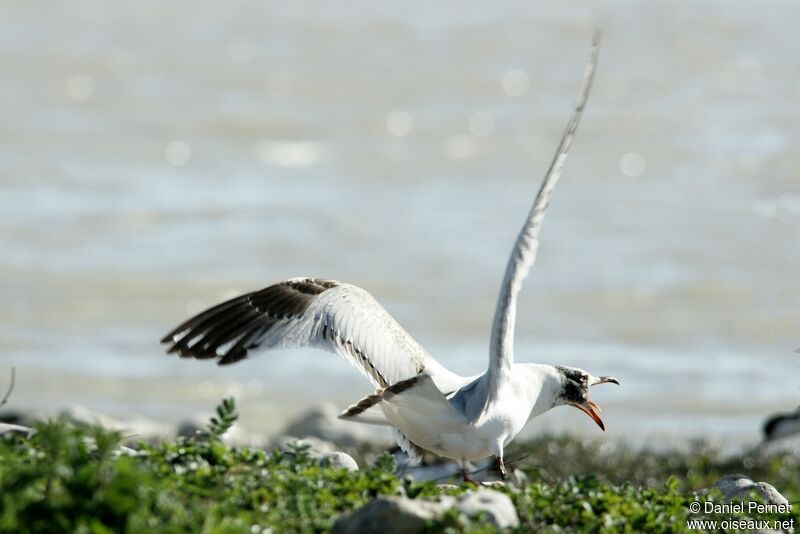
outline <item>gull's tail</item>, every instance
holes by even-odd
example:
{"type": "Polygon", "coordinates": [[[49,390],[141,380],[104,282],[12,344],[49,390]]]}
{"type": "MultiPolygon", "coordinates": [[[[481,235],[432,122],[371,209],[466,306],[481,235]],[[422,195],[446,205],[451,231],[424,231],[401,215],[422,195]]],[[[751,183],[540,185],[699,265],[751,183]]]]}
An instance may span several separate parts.
{"type": "Polygon", "coordinates": [[[339,415],[341,419],[365,422],[376,424],[389,424],[395,428],[397,440],[401,448],[413,456],[419,456],[419,449],[426,450],[441,454],[441,433],[458,433],[465,423],[465,416],[454,407],[436,386],[431,377],[425,374],[420,374],[411,378],[400,381],[360,400],[339,415]],[[380,406],[380,412],[374,408],[380,406]]]}

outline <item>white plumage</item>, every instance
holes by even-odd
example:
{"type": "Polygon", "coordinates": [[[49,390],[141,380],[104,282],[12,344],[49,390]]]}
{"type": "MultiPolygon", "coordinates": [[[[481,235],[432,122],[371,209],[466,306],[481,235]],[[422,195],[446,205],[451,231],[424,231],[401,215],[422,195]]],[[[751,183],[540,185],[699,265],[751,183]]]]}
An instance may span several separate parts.
{"type": "Polygon", "coordinates": [[[466,462],[495,454],[500,472],[505,476],[503,449],[530,420],[553,407],[568,404],[583,410],[602,428],[596,405],[587,398],[590,385],[617,381],[610,377],[595,377],[579,369],[537,364],[515,364],[512,357],[517,295],[536,257],[540,227],[587,101],[596,67],[598,44],[594,41],[578,101],[541,187],[511,253],[499,295],[491,335],[489,368],[482,374],[465,378],[445,368],[411,337],[367,291],[353,285],[319,278],[295,278],[228,300],[184,322],[161,340],[171,345],[169,350],[185,357],[212,358],[224,365],[238,361],[256,349],[289,348],[312,346],[340,354],[358,368],[378,388],[375,394],[369,395],[342,413],[341,417],[376,424],[389,424],[396,430],[398,443],[412,455],[421,448],[458,461],[463,467],[466,462]]]}

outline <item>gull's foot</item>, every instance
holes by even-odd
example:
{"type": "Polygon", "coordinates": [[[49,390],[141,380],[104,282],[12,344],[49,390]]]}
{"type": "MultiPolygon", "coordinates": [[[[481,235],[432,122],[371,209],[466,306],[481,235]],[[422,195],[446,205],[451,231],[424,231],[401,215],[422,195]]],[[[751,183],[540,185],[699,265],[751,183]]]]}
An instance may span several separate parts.
{"type": "Polygon", "coordinates": [[[466,467],[462,466],[461,468],[461,472],[462,478],[464,483],[472,483],[478,485],[480,485],[479,484],[470,478],[467,470],[466,467]]]}

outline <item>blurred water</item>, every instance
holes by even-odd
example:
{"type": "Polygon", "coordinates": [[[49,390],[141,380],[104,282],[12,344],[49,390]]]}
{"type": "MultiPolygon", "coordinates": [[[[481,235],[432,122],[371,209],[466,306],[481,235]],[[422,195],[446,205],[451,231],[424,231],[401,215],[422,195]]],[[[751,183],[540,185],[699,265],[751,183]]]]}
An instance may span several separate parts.
{"type": "MultiPolygon", "coordinates": [[[[668,2],[587,2],[568,8],[557,2],[510,2],[481,5],[409,3],[155,2],[31,2],[13,0],[0,3],[0,62],[4,67],[0,112],[0,364],[19,367],[13,406],[51,413],[72,402],[119,414],[135,412],[172,421],[209,408],[227,391],[242,397],[245,427],[273,430],[288,416],[328,398],[343,406],[370,391],[367,382],[335,356],[311,351],[280,353],[224,369],[165,357],[157,341],[175,322],[223,298],[291,276],[314,275],[349,281],[370,290],[441,362],[467,375],[485,367],[488,328],[506,257],[563,127],[578,89],[591,30],[599,25],[605,32],[595,90],[543,230],[540,257],[523,292],[517,335],[518,360],[571,364],[620,378],[624,386],[594,393],[605,409],[609,438],[696,435],[753,440],[765,415],[800,401],[795,349],[800,345],[800,171],[800,39],[795,38],[800,6],[790,3],[711,2],[677,6],[668,2]]],[[[559,409],[531,427],[594,432],[587,418],[559,409]]]]}

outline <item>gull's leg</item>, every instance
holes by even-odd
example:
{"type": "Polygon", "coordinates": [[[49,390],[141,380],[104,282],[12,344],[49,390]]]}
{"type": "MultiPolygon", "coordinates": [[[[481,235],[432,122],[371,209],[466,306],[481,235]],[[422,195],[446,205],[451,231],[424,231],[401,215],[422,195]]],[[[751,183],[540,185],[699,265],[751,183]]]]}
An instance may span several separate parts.
{"type": "Polygon", "coordinates": [[[458,462],[460,469],[462,478],[464,483],[475,483],[468,475],[467,462],[465,461],[460,461],[458,462]]]}
{"type": "Polygon", "coordinates": [[[503,453],[505,439],[501,439],[492,447],[496,460],[495,467],[498,472],[503,480],[507,480],[508,474],[503,461],[503,453]]]}
{"type": "Polygon", "coordinates": [[[468,476],[468,472],[465,466],[461,466],[461,471],[462,479],[464,483],[473,482],[468,476]]]}
{"type": "Polygon", "coordinates": [[[508,474],[503,461],[502,455],[496,457],[496,468],[500,475],[503,480],[508,480],[508,474]]]}

